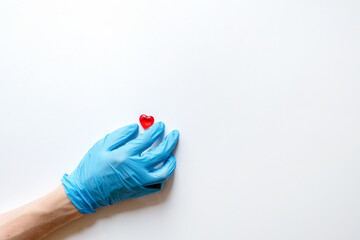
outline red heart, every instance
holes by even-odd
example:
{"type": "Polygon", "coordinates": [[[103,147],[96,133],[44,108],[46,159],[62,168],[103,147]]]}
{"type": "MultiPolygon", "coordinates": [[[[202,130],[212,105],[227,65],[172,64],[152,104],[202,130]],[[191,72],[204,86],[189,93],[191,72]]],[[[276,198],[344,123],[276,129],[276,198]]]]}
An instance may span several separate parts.
{"type": "Polygon", "coordinates": [[[139,119],[140,122],[143,128],[146,129],[150,127],[152,124],[153,126],[154,121],[154,118],[152,116],[148,116],[144,114],[142,114],[139,119]]]}

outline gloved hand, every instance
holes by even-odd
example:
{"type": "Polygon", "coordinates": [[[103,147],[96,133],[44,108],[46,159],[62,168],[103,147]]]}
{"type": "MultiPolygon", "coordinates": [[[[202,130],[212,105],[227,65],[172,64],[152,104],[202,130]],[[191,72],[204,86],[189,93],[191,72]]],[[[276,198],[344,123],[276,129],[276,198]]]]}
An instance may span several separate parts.
{"type": "Polygon", "coordinates": [[[172,131],[157,147],[143,153],[147,149],[161,136],[164,131],[165,125],[161,122],[157,122],[142,134],[137,137],[138,131],[138,124],[132,124],[119,129],[107,135],[96,143],[87,153],[76,168],[70,175],[64,174],[62,181],[67,195],[72,202],[79,210],[82,214],[94,213],[96,208],[107,205],[111,205],[117,202],[146,195],[157,192],[162,188],[164,181],[168,179],[175,169],[176,165],[176,159],[171,153],[177,142],[179,135],[177,130],[172,131]],[[162,163],[162,167],[154,168],[162,163]]]}

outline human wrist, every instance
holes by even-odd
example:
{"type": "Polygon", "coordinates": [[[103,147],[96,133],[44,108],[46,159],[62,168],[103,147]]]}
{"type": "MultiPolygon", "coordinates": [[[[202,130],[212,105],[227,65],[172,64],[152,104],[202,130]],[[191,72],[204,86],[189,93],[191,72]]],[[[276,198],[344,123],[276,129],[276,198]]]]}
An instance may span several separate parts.
{"type": "Polygon", "coordinates": [[[37,240],[41,239],[57,229],[81,217],[82,215],[68,198],[62,185],[60,185],[55,190],[41,198],[21,207],[0,215],[0,239],[6,239],[19,240],[23,239],[32,240],[37,240]]]}
{"type": "Polygon", "coordinates": [[[42,198],[41,197],[37,203],[37,206],[42,215],[46,215],[51,218],[66,218],[70,220],[72,219],[76,219],[84,215],[79,212],[79,211],[70,200],[66,194],[64,188],[65,187],[61,184],[53,191],[47,195],[42,198]]]}
{"type": "Polygon", "coordinates": [[[63,185],[61,184],[51,192],[43,197],[34,202],[31,211],[33,216],[33,220],[37,221],[41,226],[42,232],[38,232],[39,236],[45,236],[67,224],[83,216],[78,210],[72,203],[67,196],[64,189],[63,185]]]}

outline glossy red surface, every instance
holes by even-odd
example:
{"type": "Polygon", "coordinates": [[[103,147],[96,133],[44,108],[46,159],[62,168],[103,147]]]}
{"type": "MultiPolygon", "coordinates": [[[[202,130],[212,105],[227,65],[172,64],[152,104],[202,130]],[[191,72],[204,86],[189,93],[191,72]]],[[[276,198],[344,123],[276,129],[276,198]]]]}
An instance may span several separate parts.
{"type": "Polygon", "coordinates": [[[140,123],[144,129],[146,129],[153,125],[154,121],[154,120],[153,116],[148,116],[144,114],[142,114],[139,119],[140,123]]]}

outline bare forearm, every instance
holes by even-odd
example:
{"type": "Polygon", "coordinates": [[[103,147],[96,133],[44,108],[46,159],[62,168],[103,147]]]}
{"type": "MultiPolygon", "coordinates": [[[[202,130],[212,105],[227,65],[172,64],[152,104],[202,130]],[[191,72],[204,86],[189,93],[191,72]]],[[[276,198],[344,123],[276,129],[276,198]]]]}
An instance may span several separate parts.
{"type": "Polygon", "coordinates": [[[18,240],[25,239],[29,240],[42,239],[50,233],[64,225],[73,221],[76,219],[81,217],[82,215],[67,197],[62,184],[52,192],[45,196],[37,200],[26,205],[6,213],[0,215],[0,240],[18,240]]]}

